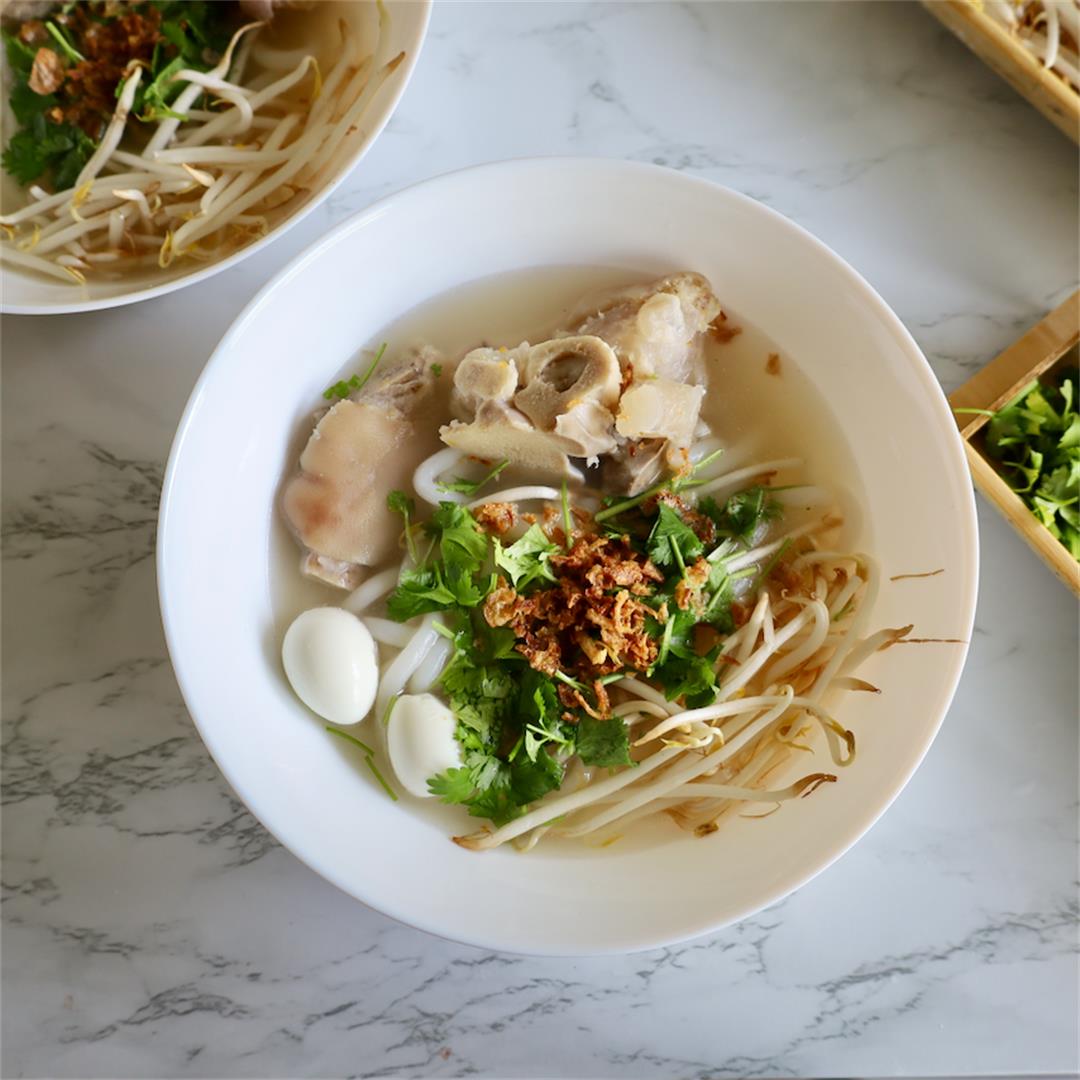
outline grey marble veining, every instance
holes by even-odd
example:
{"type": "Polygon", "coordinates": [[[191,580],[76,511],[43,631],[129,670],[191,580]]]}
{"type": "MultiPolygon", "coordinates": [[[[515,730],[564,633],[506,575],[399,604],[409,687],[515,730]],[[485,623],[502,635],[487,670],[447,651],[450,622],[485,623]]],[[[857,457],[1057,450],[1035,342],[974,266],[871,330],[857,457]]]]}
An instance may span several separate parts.
{"type": "Polygon", "coordinates": [[[676,1077],[1069,1073],[1077,1070],[1077,606],[991,509],[980,505],[983,557],[979,615],[968,667],[949,718],[921,770],[885,818],[848,856],[792,898],[724,933],[672,949],[613,960],[541,960],[489,954],[426,937],[361,907],[306,870],[259,827],[223,782],[194,732],[175,687],[159,626],[152,555],[161,470],[176,421],[204,360],[241,306],[269,276],[328,227],[378,197],[427,176],[481,161],[526,154],[590,153],[657,162],[725,182],[796,219],[845,256],[893,304],[951,390],[1075,287],[1078,262],[1076,149],[913,4],[438,4],[417,74],[387,132],[331,203],[267,251],[207,284],[124,310],[40,320],[7,318],[3,326],[3,1075],[12,1077],[497,1076],[676,1077]]]}

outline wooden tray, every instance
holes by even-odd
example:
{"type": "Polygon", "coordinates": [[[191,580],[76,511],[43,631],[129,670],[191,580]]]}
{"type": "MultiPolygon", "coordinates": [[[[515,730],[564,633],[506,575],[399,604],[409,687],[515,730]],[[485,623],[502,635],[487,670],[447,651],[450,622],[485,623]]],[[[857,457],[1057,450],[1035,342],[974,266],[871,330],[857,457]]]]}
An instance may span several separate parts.
{"type": "MultiPolygon", "coordinates": [[[[1074,363],[1080,337],[1080,294],[1079,290],[981,370],[948,398],[953,409],[968,408],[996,410],[1007,404],[1031,381],[1064,362],[1074,363]]],[[[976,487],[989,499],[1052,570],[1080,597],[1080,566],[1065,547],[1042,525],[1017,494],[1013,492],[983,452],[980,439],[975,438],[990,419],[986,415],[961,413],[956,417],[976,487]]]]}
{"type": "Polygon", "coordinates": [[[1045,69],[1033,55],[1020,45],[1011,32],[982,11],[972,0],[923,0],[923,5],[989,66],[1007,81],[1053,123],[1075,141],[1080,142],[1080,95],[1058,75],[1045,69]]]}

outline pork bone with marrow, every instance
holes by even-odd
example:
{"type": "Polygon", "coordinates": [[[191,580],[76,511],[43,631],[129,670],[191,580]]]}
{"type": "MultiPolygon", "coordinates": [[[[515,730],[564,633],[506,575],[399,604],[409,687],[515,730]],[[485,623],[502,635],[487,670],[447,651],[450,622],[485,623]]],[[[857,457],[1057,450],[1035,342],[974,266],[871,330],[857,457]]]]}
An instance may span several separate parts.
{"type": "Polygon", "coordinates": [[[467,353],[456,371],[453,404],[458,421],[440,429],[443,442],[477,458],[510,461],[557,478],[571,474],[570,458],[584,458],[592,465],[605,458],[605,479],[632,495],[644,489],[665,469],[680,469],[697,428],[705,389],[703,337],[722,309],[704,276],[682,272],[647,284],[616,290],[571,318],[571,328],[533,347],[527,341],[512,349],[479,348],[467,353]]]}
{"type": "Polygon", "coordinates": [[[454,377],[454,412],[466,418],[441,428],[443,442],[471,456],[489,460],[506,460],[555,478],[572,475],[569,457],[593,458],[615,447],[613,408],[618,401],[620,367],[611,347],[597,337],[557,338],[534,346],[523,343],[513,350],[482,348],[473,350],[461,360],[454,377]]]}

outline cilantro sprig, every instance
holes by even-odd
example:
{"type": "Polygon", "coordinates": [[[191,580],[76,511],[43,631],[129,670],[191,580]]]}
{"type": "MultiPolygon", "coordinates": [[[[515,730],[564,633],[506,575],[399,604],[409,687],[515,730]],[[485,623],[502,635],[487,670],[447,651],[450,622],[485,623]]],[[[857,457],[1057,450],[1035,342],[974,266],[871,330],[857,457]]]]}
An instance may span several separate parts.
{"type": "Polygon", "coordinates": [[[700,471],[721,456],[723,452],[721,448],[704,457],[685,473],[671,476],[653,485],[639,494],[626,499],[612,502],[597,513],[594,519],[597,523],[605,522],[647,502],[662,492],[669,491],[674,494],[700,485],[706,481],[699,477],[700,471]]]}
{"type": "Polygon", "coordinates": [[[342,400],[363,389],[374,373],[387,348],[387,343],[383,341],[367,368],[361,373],[353,374],[348,380],[340,380],[323,391],[323,398],[330,401],[342,400]]]}
{"type": "Polygon", "coordinates": [[[665,503],[661,503],[647,543],[648,554],[654,564],[662,568],[677,567],[681,573],[685,571],[686,563],[694,561],[703,554],[704,544],[694,531],[683,521],[672,507],[665,503]]]}
{"type": "MultiPolygon", "coordinates": [[[[1034,515],[1069,551],[1074,559],[1080,562],[1080,415],[1077,410],[1078,375],[1071,372],[1056,386],[1033,380],[1013,401],[990,416],[985,435],[986,452],[997,463],[1002,476],[1034,515]]],[[[957,412],[984,412],[958,408],[957,412]]]]}
{"type": "Polygon", "coordinates": [[[459,493],[471,496],[476,494],[485,485],[498,477],[510,464],[509,459],[504,459],[495,465],[485,476],[478,480],[471,480],[460,477],[448,482],[439,482],[435,485],[442,491],[459,493]]]}
{"type": "Polygon", "coordinates": [[[494,564],[505,572],[515,588],[520,591],[536,581],[555,582],[556,576],[550,565],[550,557],[559,550],[556,544],[551,542],[538,524],[533,524],[520,539],[505,548],[496,537],[494,541],[494,564]]]}
{"type": "MultiPolygon", "coordinates": [[[[11,136],[0,160],[4,169],[20,184],[45,183],[57,191],[71,187],[98,146],[99,135],[111,115],[111,106],[98,114],[84,102],[85,76],[97,66],[97,77],[101,79],[102,64],[112,65],[108,70],[126,70],[127,61],[100,60],[79,36],[86,25],[102,34],[123,12],[121,7],[111,11],[110,5],[95,3],[80,5],[89,15],[82,23],[71,17],[72,4],[64,5],[60,15],[43,23],[50,40],[49,47],[62,63],[65,75],[53,93],[37,94],[29,85],[37,47],[25,44],[15,31],[3,33],[9,73],[9,104],[19,128],[11,136]],[[68,79],[67,73],[78,67],[81,78],[68,79]]],[[[165,117],[186,118],[169,107],[185,86],[173,77],[184,68],[206,72],[226,48],[232,28],[231,6],[200,0],[159,0],[142,6],[156,8],[160,19],[152,52],[146,39],[130,57],[148,68],[135,96],[131,115],[140,122],[153,123],[165,117]]],[[[124,81],[120,75],[114,88],[114,97],[118,97],[124,81]]]]}
{"type": "Polygon", "coordinates": [[[392,801],[398,801],[398,796],[381,772],[375,762],[374,757],[375,752],[373,748],[358,738],[338,728],[327,725],[325,730],[358,747],[364,754],[364,761],[366,766],[392,801]]]}
{"type": "MultiPolygon", "coordinates": [[[[633,767],[629,731],[623,718],[596,715],[602,694],[589,675],[566,656],[567,666],[542,673],[529,666],[510,627],[490,627],[481,605],[500,579],[526,599],[558,584],[561,549],[537,523],[510,544],[485,532],[467,507],[443,500],[425,523],[415,523],[415,504],[402,492],[393,492],[387,505],[403,517],[413,563],[386,602],[390,617],[403,621],[432,610],[442,613],[434,628],[453,644],[453,654],[441,677],[441,688],[455,716],[461,764],[429,779],[431,794],[499,826],[525,813],[532,804],[560,787],[569,761],[576,756],[584,765],[609,768],[633,767]],[[423,533],[431,542],[426,556],[418,559],[414,537],[423,533]]],[[[727,563],[779,509],[766,490],[746,489],[720,505],[705,504],[712,525],[700,515],[687,516],[676,500],[639,500],[621,521],[621,542],[658,569],[642,597],[655,616],[646,615],[645,629],[656,641],[655,661],[647,672],[621,671],[597,677],[607,685],[628,674],[644,674],[669,699],[693,708],[715,701],[722,636],[733,629],[734,579],[757,572],[756,567],[730,574],[727,563]],[[707,562],[703,558],[714,527],[724,537],[707,562]]],[[[656,494],[694,484],[693,475],[667,482],[656,494]]]]}
{"type": "Polygon", "coordinates": [[[781,515],[782,509],[769,488],[761,485],[756,485],[745,490],[731,495],[722,506],[709,496],[700,500],[697,508],[714,522],[717,536],[736,539],[745,544],[751,543],[761,526],[769,523],[781,515]]]}
{"type": "Polygon", "coordinates": [[[60,106],[57,94],[39,94],[30,89],[29,81],[36,51],[27,46],[13,34],[3,33],[11,85],[8,101],[13,114],[20,127],[10,138],[0,160],[4,168],[19,184],[26,186],[49,176],[58,191],[71,186],[96,148],[97,143],[76,125],[51,119],[50,114],[60,106]]]}

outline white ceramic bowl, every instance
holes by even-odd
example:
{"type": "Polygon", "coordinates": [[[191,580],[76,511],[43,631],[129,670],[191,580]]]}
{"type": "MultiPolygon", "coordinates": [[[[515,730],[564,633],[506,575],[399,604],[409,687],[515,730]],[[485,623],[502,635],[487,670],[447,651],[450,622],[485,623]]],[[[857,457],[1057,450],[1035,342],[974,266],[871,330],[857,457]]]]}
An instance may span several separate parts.
{"type": "Polygon", "coordinates": [[[736,820],[705,841],[671,830],[671,841],[645,849],[619,843],[605,850],[468,853],[446,839],[450,825],[389,801],[292,696],[280,670],[269,566],[278,484],[293,464],[288,448],[325,385],[362,344],[411,307],[467,280],[519,268],[572,263],[632,267],[648,274],[688,268],[708,274],[728,311],[766,331],[814,380],[842,418],[868,494],[859,544],[877,555],[887,574],[944,567],[938,577],[884,584],[873,622],[880,627],[915,623],[923,637],[969,638],[977,580],[977,535],[972,491],[958,435],[940,388],[914,341],[871,287],[824,245],[778,214],[733,191],[664,169],[605,160],[542,159],[483,166],[426,182],[382,201],[328,234],[264,288],[226,335],[202,375],[179,427],[164,485],[158,550],[161,603],[169,647],[184,697],[205,741],[230,783],[264,825],[309,866],[365,903],[414,926],[459,941],[523,953],[574,954],[632,951],[701,935],[772,904],[826,867],[865,833],[907,782],[931,743],[951,700],[967,649],[962,645],[897,647],[870,660],[864,671],[886,689],[880,696],[852,695],[839,712],[860,734],[859,757],[836,784],[761,821],[736,820]],[[257,425],[235,415],[240,401],[258,409],[257,425]]]}
{"type": "MultiPolygon", "coordinates": [[[[145,271],[117,281],[90,280],[84,285],[52,280],[0,260],[0,311],[6,314],[53,314],[97,310],[145,300],[203,280],[254,254],[303,219],[329,197],[372,146],[395,110],[418,59],[430,16],[432,0],[388,0],[390,15],[388,32],[391,55],[404,50],[406,58],[389,78],[365,115],[360,138],[344,140],[330,161],[322,181],[304,202],[272,224],[266,235],[229,256],[205,265],[179,262],[169,271],[145,271]]],[[[361,41],[371,40],[377,14],[374,0],[334,0],[338,15],[348,20],[361,41]]],[[[0,201],[5,208],[22,206],[24,197],[14,179],[0,171],[0,201]]],[[[0,53],[0,75],[5,72],[6,59],[0,53]]],[[[6,78],[0,78],[0,85],[7,86],[6,78]]],[[[5,127],[9,118],[5,104],[5,127]]]]}

